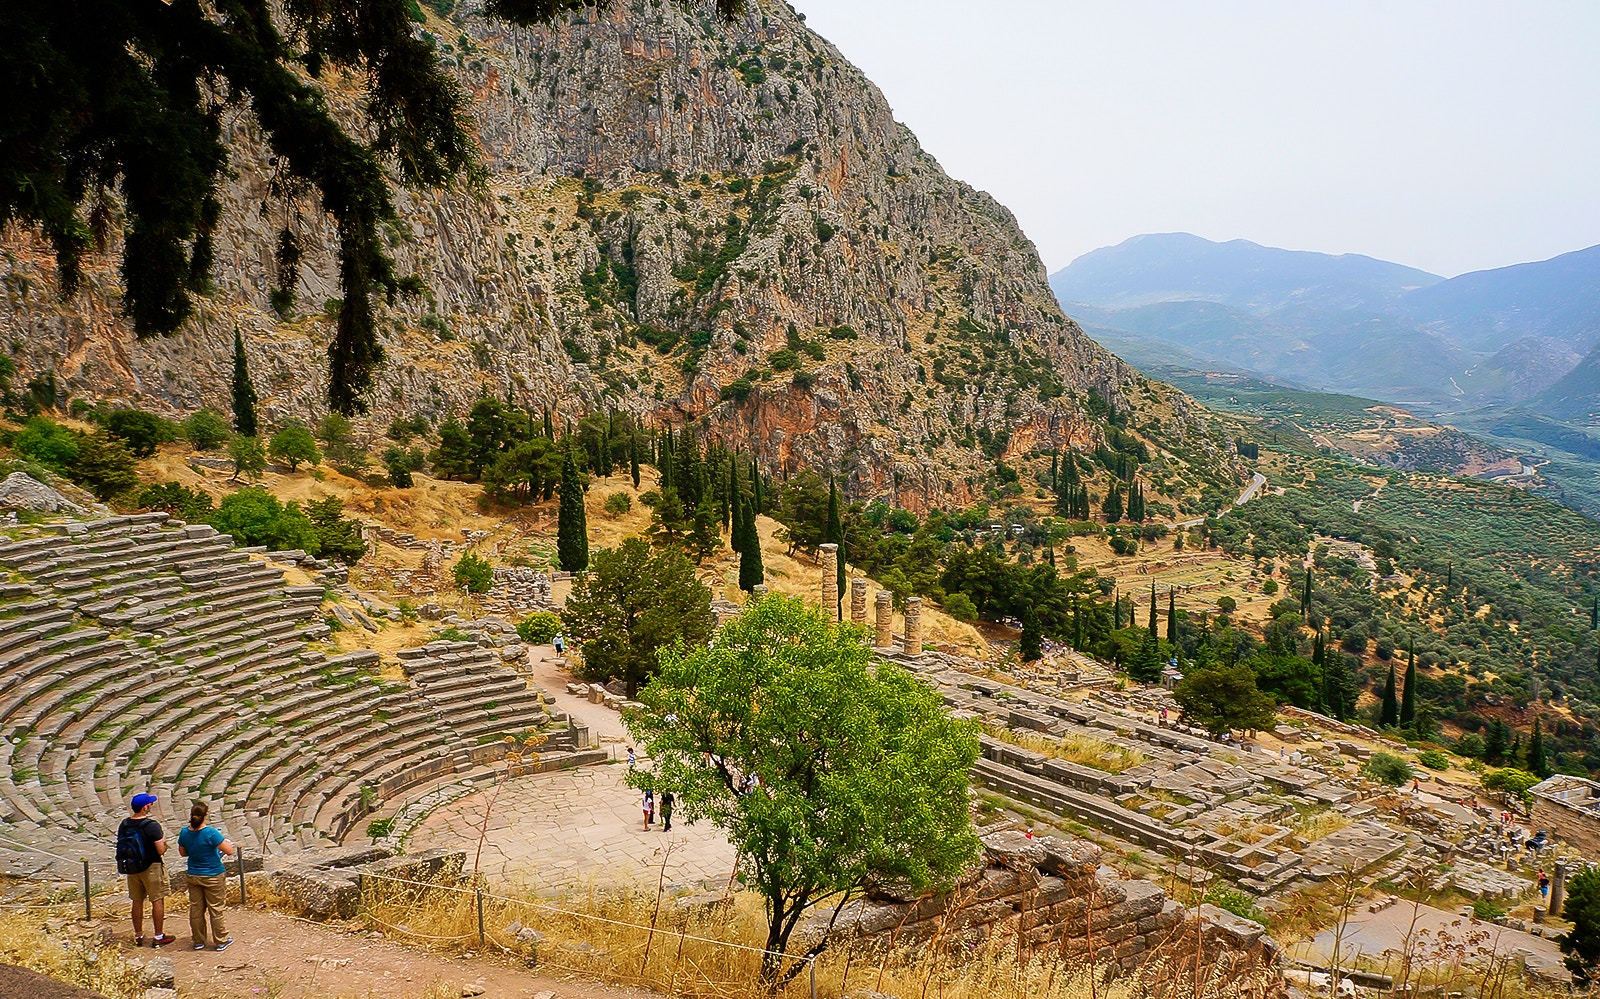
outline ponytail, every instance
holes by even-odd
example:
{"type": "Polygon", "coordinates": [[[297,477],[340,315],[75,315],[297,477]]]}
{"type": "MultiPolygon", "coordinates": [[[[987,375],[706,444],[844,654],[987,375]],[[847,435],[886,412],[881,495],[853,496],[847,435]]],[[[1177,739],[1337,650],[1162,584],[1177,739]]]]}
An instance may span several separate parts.
{"type": "Polygon", "coordinates": [[[191,807],[189,823],[191,828],[199,830],[204,824],[209,811],[209,806],[203,802],[196,802],[191,807]]]}

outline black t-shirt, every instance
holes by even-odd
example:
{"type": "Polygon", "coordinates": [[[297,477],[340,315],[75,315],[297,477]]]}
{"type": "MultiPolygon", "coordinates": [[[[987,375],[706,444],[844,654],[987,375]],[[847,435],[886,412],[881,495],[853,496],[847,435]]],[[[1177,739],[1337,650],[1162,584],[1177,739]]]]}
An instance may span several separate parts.
{"type": "Polygon", "coordinates": [[[157,821],[151,818],[136,819],[132,818],[124,818],[123,824],[132,824],[138,828],[145,841],[146,858],[151,866],[164,862],[155,844],[164,838],[163,830],[157,821]]]}

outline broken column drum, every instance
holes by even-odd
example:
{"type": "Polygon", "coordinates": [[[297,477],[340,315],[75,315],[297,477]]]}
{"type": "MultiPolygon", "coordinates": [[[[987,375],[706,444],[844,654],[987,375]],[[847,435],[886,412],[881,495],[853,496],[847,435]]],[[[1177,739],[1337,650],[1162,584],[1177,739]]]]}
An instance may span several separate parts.
{"type": "Polygon", "coordinates": [[[917,596],[911,596],[906,599],[905,614],[905,652],[910,655],[920,655],[922,651],[922,629],[920,608],[921,598],[917,596]]]}
{"type": "Polygon", "coordinates": [[[861,577],[854,577],[851,582],[851,619],[854,624],[865,625],[867,621],[867,581],[861,577]]]}
{"type": "Polygon", "coordinates": [[[824,608],[831,612],[837,612],[839,599],[837,575],[838,571],[837,559],[838,553],[838,544],[828,543],[819,546],[822,578],[821,601],[824,608]]]}

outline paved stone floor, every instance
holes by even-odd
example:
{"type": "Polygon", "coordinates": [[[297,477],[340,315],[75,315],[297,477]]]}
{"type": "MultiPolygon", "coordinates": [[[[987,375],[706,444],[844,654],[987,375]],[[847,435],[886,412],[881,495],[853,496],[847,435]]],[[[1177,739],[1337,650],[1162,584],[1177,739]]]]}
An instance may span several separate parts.
{"type": "MultiPolygon", "coordinates": [[[[735,853],[718,829],[706,822],[690,826],[675,823],[671,833],[662,833],[658,822],[645,832],[639,792],[625,786],[626,764],[618,763],[511,779],[498,789],[468,795],[432,813],[409,837],[406,849],[416,851],[436,847],[464,847],[471,864],[487,812],[488,822],[480,868],[492,878],[507,878],[540,890],[565,890],[591,883],[629,880],[654,886],[663,872],[668,885],[719,887],[730,881],[735,853]]],[[[625,761],[628,738],[617,712],[564,693],[570,678],[549,646],[529,646],[535,680],[555,697],[558,706],[586,722],[601,746],[625,761]]]]}

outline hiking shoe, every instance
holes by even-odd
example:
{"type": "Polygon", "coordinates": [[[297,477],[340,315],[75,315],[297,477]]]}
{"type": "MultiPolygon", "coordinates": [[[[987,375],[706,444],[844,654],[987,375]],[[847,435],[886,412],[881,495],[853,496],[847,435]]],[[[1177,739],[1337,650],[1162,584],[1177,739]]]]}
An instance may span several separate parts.
{"type": "Polygon", "coordinates": [[[145,937],[141,935],[136,935],[134,938],[134,943],[136,948],[142,947],[145,941],[145,937]]]}
{"type": "Polygon", "coordinates": [[[170,935],[163,934],[155,936],[152,940],[152,947],[159,948],[171,943],[175,942],[176,938],[170,935]]]}
{"type": "Polygon", "coordinates": [[[233,943],[233,939],[230,935],[230,937],[221,942],[216,945],[215,949],[218,953],[225,950],[233,943]]]}
{"type": "Polygon", "coordinates": [[[206,949],[206,944],[202,942],[194,942],[193,949],[198,951],[206,949]]]}

